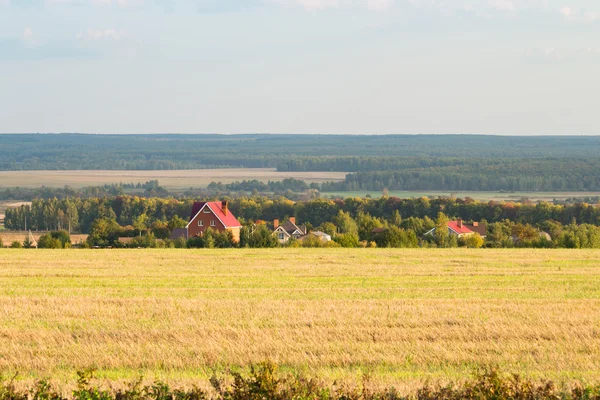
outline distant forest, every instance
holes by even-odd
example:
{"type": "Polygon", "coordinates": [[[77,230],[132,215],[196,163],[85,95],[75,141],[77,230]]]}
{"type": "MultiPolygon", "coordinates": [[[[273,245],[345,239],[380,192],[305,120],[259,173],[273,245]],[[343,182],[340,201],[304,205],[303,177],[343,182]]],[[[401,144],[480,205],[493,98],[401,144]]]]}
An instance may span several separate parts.
{"type": "Polygon", "coordinates": [[[600,137],[553,137],[547,136],[529,137],[450,135],[390,135],[382,136],[334,135],[272,135],[260,134],[238,135],[181,135],[177,134],[129,135],[37,134],[19,135],[3,134],[0,138],[0,170],[66,170],[70,169],[151,170],[219,168],[276,168],[281,171],[339,171],[349,173],[345,181],[321,184],[320,191],[395,190],[521,191],[600,191],[600,137]]]}

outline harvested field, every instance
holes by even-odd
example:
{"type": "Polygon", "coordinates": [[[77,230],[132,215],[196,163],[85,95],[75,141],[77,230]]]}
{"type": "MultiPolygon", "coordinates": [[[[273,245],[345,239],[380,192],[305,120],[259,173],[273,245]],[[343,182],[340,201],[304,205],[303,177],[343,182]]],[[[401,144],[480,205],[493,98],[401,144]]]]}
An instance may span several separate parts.
{"type": "Polygon", "coordinates": [[[159,180],[160,184],[170,189],[182,189],[204,187],[212,181],[226,183],[245,180],[278,181],[288,178],[294,178],[311,182],[337,181],[345,179],[346,172],[279,172],[274,169],[202,169],[200,170],[164,170],[142,171],[109,171],[105,170],[57,171],[0,171],[0,187],[13,187],[34,188],[43,186],[52,187],[63,187],[67,185],[76,188],[108,184],[129,183],[143,183],[150,180],[159,180]]]}
{"type": "Polygon", "coordinates": [[[529,377],[544,377],[559,382],[576,378],[598,383],[600,366],[600,252],[559,250],[496,250],[274,249],[264,250],[0,250],[0,371],[20,371],[23,380],[44,376],[72,381],[75,371],[93,366],[101,377],[113,380],[136,378],[139,374],[185,384],[231,366],[243,366],[269,359],[289,370],[301,371],[328,381],[355,381],[366,373],[374,385],[391,385],[410,391],[426,380],[459,380],[480,365],[496,365],[506,372],[517,372],[529,377]]]}

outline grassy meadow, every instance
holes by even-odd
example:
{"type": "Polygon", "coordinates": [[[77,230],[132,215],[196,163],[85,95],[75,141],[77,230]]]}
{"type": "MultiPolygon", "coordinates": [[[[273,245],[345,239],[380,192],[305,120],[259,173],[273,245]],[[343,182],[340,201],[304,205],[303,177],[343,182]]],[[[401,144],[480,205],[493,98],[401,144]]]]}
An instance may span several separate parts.
{"type": "Polygon", "coordinates": [[[563,382],[575,379],[600,384],[600,251],[536,250],[269,249],[251,250],[0,250],[0,370],[4,376],[18,371],[23,382],[45,376],[64,382],[73,380],[77,369],[96,368],[98,377],[114,381],[133,379],[141,375],[183,385],[210,377],[214,373],[271,359],[285,371],[300,371],[328,382],[355,381],[366,375],[374,386],[393,386],[409,392],[427,380],[443,382],[467,377],[479,366],[497,366],[503,371],[563,382]]]}

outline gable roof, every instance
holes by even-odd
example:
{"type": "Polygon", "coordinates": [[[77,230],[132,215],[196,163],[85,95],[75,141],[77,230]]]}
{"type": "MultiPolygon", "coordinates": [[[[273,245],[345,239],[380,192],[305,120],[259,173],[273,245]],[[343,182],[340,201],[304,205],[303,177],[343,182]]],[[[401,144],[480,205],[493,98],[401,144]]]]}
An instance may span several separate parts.
{"type": "Polygon", "coordinates": [[[449,221],[448,224],[448,228],[458,234],[464,234],[475,233],[470,229],[464,224],[461,226],[458,225],[458,221],[449,221]]]}
{"type": "Polygon", "coordinates": [[[465,226],[473,232],[477,233],[484,238],[487,234],[487,225],[483,223],[479,223],[476,225],[467,224],[463,226],[465,226]]]}
{"type": "Polygon", "coordinates": [[[299,227],[294,223],[288,220],[279,226],[284,230],[290,235],[295,234],[293,233],[297,231],[302,235],[306,234],[306,228],[305,226],[299,227]]]}
{"type": "Polygon", "coordinates": [[[226,228],[240,227],[242,226],[230,210],[229,209],[226,216],[222,208],[222,202],[197,202],[193,204],[192,212],[188,226],[205,207],[208,207],[212,212],[220,221],[226,228]]]}

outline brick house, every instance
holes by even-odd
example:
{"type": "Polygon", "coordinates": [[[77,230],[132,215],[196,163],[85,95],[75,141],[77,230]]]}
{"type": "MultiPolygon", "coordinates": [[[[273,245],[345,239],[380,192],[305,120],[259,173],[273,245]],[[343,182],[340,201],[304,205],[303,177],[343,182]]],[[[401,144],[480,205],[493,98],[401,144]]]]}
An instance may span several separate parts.
{"type": "Polygon", "coordinates": [[[219,232],[230,231],[235,241],[239,243],[240,237],[240,231],[242,226],[228,208],[228,201],[220,202],[197,202],[194,204],[189,222],[185,228],[185,232],[181,231],[180,233],[185,233],[185,239],[197,236],[202,236],[206,229],[210,228],[215,231],[219,232]]]}

